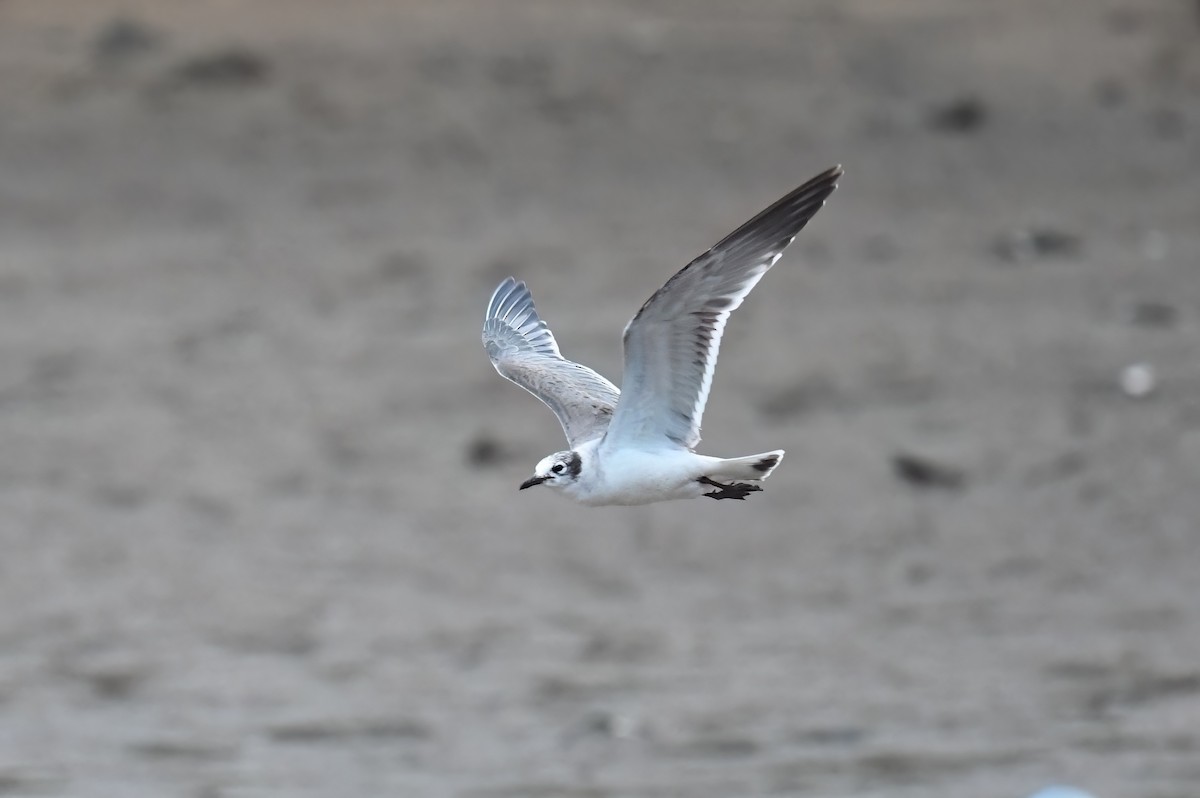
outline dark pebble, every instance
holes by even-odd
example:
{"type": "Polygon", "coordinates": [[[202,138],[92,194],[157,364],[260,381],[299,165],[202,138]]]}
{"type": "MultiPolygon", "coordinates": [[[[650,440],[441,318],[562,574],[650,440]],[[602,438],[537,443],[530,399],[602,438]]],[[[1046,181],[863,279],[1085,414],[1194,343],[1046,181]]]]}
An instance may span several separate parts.
{"type": "Polygon", "coordinates": [[[153,51],[161,44],[161,34],[137,21],[129,18],[120,17],[111,21],[100,30],[93,41],[92,49],[94,60],[104,65],[114,65],[127,62],[153,51]]]}
{"type": "Polygon", "coordinates": [[[1140,301],[1133,306],[1131,314],[1131,320],[1134,325],[1139,327],[1157,329],[1169,329],[1175,326],[1177,319],[1177,311],[1174,306],[1162,301],[1140,301]]]}
{"type": "Polygon", "coordinates": [[[251,86],[263,83],[270,74],[270,65],[264,58],[253,52],[242,48],[233,48],[197,56],[178,64],[172,71],[171,79],[178,84],[218,88],[231,88],[251,86]]]}
{"type": "Polygon", "coordinates": [[[466,459],[469,464],[476,467],[484,468],[496,465],[505,459],[505,452],[500,442],[486,435],[480,435],[469,443],[466,450],[466,459]]]}
{"type": "Polygon", "coordinates": [[[892,467],[897,478],[914,487],[925,489],[960,490],[966,486],[966,475],[962,469],[921,456],[904,453],[898,453],[892,456],[892,467]]]}
{"type": "Polygon", "coordinates": [[[986,106],[978,97],[967,96],[954,99],[931,109],[928,116],[928,123],[931,129],[942,132],[961,134],[974,132],[981,128],[986,121],[988,114],[986,106]]]}
{"type": "Polygon", "coordinates": [[[1068,258],[1077,256],[1082,251],[1082,240],[1074,234],[1049,227],[1035,227],[1008,231],[995,239],[991,246],[991,251],[1002,260],[1015,263],[1050,258],[1068,258]]]}

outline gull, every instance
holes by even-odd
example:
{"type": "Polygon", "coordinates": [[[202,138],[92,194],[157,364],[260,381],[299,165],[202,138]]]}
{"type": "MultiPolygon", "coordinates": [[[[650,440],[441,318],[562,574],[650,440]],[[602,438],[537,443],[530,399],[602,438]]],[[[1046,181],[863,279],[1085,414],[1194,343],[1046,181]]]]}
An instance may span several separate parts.
{"type": "Polygon", "coordinates": [[[554,488],[583,505],[637,505],[684,498],[744,499],[769,477],[784,455],[783,449],[729,459],[696,454],[695,449],[727,319],[836,188],[843,170],[836,165],[791,191],[679,271],[648,300],[625,327],[623,391],[594,370],[564,358],[548,325],[539,317],[527,285],[509,276],[495,289],[486,310],[482,342],[497,372],[544,402],[559,418],[570,448],[543,458],[519,490],[539,485],[554,488]]]}

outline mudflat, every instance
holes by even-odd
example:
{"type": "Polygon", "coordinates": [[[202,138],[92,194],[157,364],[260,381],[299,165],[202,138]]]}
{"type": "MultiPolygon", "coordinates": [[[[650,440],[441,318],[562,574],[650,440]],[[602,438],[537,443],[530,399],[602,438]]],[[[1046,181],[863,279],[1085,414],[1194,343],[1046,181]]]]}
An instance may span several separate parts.
{"type": "Polygon", "coordinates": [[[959,2],[421,2],[6,0],[0,21],[0,793],[54,796],[461,796],[465,798],[844,796],[1015,798],[1049,782],[1074,782],[1104,798],[1192,798],[1200,776],[1200,20],[1187,2],[959,2]],[[551,413],[493,372],[478,340],[485,302],[503,276],[526,279],[566,354],[620,382],[621,326],[674,271],[788,190],[836,162],[847,169],[840,189],[729,323],[699,451],[726,456],[784,447],[788,459],[749,501],[587,509],[517,486],[563,439],[551,413]]]}

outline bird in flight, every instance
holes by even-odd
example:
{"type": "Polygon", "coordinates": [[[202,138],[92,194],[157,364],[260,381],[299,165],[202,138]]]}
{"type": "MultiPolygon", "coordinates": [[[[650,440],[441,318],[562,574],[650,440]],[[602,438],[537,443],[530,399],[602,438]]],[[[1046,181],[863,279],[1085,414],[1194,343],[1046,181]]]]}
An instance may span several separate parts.
{"type": "Polygon", "coordinates": [[[745,499],[780,463],[784,450],[727,459],[696,454],[701,423],[727,319],[836,188],[843,169],[836,165],[788,193],[679,271],[645,303],[624,329],[624,372],[622,390],[590,368],[564,358],[546,322],[539,317],[526,284],[509,276],[497,287],[488,304],[481,338],[495,370],[545,403],[559,419],[571,448],[542,458],[520,490],[540,485],[556,489],[583,505],[636,505],[683,498],[745,499]]]}

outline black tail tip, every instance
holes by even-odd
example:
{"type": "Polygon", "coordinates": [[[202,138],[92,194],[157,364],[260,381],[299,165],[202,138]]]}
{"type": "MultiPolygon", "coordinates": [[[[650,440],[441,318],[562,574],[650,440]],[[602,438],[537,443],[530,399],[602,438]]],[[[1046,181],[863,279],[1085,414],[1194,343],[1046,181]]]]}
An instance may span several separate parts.
{"type": "Polygon", "coordinates": [[[753,469],[761,473],[765,473],[771,470],[777,466],[780,460],[779,455],[772,455],[763,458],[752,465],[753,469]]]}

